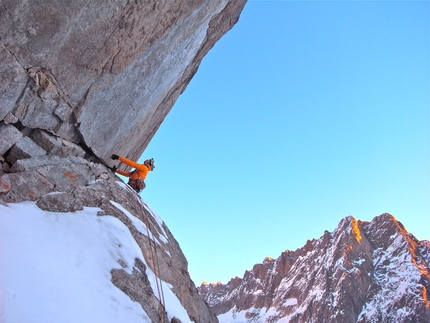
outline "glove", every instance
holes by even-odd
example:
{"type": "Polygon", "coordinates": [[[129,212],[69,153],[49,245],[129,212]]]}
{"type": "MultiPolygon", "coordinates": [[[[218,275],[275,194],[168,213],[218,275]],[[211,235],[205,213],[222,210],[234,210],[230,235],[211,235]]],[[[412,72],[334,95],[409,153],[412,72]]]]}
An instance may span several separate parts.
{"type": "Polygon", "coordinates": [[[120,157],[118,155],[114,154],[112,154],[111,157],[112,160],[116,160],[120,157]]]}
{"type": "Polygon", "coordinates": [[[115,173],[115,172],[117,168],[118,167],[114,166],[110,168],[111,171],[115,173]]]}

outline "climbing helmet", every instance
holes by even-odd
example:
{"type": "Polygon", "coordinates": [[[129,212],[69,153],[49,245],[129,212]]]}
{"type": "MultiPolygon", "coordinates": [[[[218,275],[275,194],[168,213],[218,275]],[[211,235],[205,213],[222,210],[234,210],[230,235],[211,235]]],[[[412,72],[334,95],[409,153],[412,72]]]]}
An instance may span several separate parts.
{"type": "Polygon", "coordinates": [[[153,158],[152,158],[148,160],[150,162],[148,162],[152,169],[153,171],[155,168],[155,162],[153,158]]]}

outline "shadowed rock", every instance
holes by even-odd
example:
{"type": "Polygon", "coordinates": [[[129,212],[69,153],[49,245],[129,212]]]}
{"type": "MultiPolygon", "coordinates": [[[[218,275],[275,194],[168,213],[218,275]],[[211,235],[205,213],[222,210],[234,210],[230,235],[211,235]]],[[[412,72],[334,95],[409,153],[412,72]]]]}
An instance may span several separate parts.
{"type": "Polygon", "coordinates": [[[89,1],[43,0],[34,1],[15,0],[2,2],[0,8],[0,59],[0,121],[10,114],[18,119],[25,127],[45,129],[64,139],[89,147],[97,157],[109,163],[111,152],[137,159],[144,150],[178,97],[184,90],[197,70],[202,59],[217,40],[237,22],[246,0],[197,1],[179,0],[124,1],[104,0],[89,1]]]}

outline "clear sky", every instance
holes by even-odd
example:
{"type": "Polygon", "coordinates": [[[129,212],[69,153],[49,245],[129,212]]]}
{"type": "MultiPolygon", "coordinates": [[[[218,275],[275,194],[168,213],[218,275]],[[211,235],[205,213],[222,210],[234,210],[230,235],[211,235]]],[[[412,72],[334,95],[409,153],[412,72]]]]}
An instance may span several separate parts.
{"type": "Polygon", "coordinates": [[[286,249],[294,250],[303,246],[308,239],[319,238],[325,230],[333,231],[342,218],[351,215],[360,220],[368,221],[385,212],[391,213],[419,239],[430,239],[429,120],[429,1],[254,1],[250,0],[246,5],[239,21],[214,47],[204,59],[197,73],[159,129],[141,159],[155,157],[157,169],[147,177],[143,198],[164,220],[178,241],[188,260],[190,274],[195,283],[221,281],[225,283],[235,276],[242,277],[245,271],[268,256],[276,258],[286,249]]]}

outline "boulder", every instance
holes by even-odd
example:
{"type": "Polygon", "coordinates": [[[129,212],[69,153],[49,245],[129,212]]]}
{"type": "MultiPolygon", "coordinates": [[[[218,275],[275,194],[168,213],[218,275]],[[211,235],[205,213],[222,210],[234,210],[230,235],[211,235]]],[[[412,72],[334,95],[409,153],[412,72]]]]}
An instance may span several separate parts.
{"type": "Polygon", "coordinates": [[[5,122],[3,123],[10,124],[14,124],[18,122],[19,120],[18,118],[13,115],[13,114],[9,112],[5,117],[3,121],[5,122]]]}
{"type": "Polygon", "coordinates": [[[30,138],[34,141],[41,147],[49,154],[52,151],[57,150],[54,148],[59,145],[57,137],[51,134],[46,131],[40,129],[36,129],[30,134],[30,138]]]}
{"type": "Polygon", "coordinates": [[[82,147],[72,142],[66,140],[60,137],[54,135],[44,130],[36,129],[30,134],[30,138],[46,151],[50,155],[56,155],[61,157],[74,156],[81,157],[85,157],[86,152],[82,147]]]}
{"type": "Polygon", "coordinates": [[[12,125],[6,124],[0,122],[0,155],[4,155],[10,148],[22,138],[22,134],[17,128],[12,125]]]}
{"type": "Polygon", "coordinates": [[[22,137],[11,149],[6,159],[11,164],[15,163],[17,160],[26,158],[42,156],[46,154],[46,151],[40,147],[33,141],[28,137],[22,137]]]}

